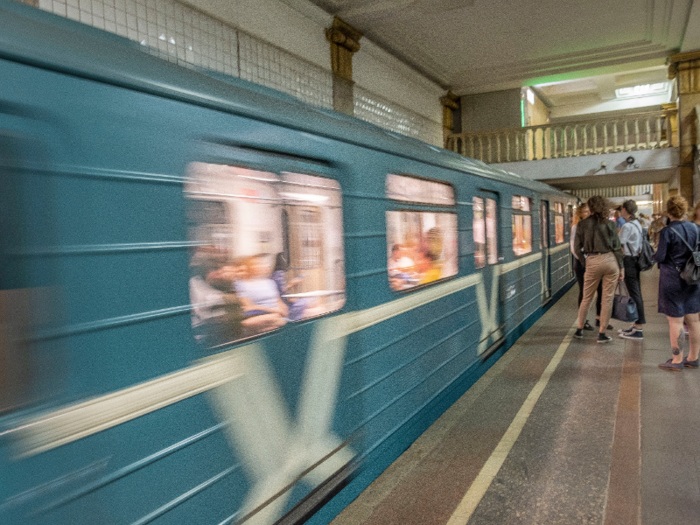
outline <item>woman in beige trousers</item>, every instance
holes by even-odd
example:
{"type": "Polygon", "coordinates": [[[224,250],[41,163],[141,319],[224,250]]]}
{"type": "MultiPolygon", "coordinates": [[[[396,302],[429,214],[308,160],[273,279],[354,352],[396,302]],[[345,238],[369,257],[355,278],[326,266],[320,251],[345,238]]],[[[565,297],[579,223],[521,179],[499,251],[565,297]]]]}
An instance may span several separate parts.
{"type": "Polygon", "coordinates": [[[590,305],[599,284],[602,280],[602,305],[599,331],[597,343],[606,343],[612,340],[605,332],[610,319],[614,294],[617,283],[624,279],[624,272],[622,251],[615,224],[608,219],[609,213],[609,208],[606,200],[600,196],[592,196],[587,203],[590,213],[589,217],[579,222],[574,242],[574,250],[577,258],[585,263],[584,285],[583,296],[578,313],[578,324],[574,337],[582,338],[584,325],[590,305]]]}

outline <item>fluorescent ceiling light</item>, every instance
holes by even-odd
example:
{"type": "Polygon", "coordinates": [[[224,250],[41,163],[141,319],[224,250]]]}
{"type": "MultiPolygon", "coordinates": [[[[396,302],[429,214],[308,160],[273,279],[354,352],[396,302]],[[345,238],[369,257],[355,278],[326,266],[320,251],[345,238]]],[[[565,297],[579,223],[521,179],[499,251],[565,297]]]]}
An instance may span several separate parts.
{"type": "Polygon", "coordinates": [[[669,82],[661,82],[659,83],[640,85],[632,87],[620,88],[615,90],[616,98],[620,99],[629,98],[634,98],[655,95],[664,93],[668,91],[669,82]]]}

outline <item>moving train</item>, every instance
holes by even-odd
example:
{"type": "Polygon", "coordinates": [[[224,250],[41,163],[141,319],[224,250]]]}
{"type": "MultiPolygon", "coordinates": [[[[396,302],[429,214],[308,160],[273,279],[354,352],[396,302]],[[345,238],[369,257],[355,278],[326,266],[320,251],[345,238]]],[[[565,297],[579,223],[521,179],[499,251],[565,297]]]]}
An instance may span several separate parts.
{"type": "Polygon", "coordinates": [[[550,187],[245,82],[175,65],[144,52],[138,44],[14,2],[0,0],[0,419],[0,524],[217,524],[328,523],[454,401],[468,389],[573,282],[568,245],[573,197],[550,187]]]}

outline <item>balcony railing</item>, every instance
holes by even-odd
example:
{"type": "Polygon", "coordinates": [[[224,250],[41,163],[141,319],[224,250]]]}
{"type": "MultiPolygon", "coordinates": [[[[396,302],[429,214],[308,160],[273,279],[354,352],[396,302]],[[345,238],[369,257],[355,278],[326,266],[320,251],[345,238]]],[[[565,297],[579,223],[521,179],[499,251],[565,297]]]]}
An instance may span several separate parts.
{"type": "Polygon", "coordinates": [[[450,135],[446,142],[446,148],[466,156],[488,163],[499,163],[571,157],[619,152],[644,150],[677,146],[677,139],[673,135],[676,127],[677,109],[654,112],[642,113],[607,119],[550,124],[514,129],[477,133],[464,133],[450,135]]]}

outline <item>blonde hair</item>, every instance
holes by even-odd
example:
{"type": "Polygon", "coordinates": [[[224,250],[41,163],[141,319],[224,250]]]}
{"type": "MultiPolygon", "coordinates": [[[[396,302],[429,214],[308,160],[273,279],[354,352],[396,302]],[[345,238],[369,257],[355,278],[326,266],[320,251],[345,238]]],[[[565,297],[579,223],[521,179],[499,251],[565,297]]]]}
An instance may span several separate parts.
{"type": "Polygon", "coordinates": [[[685,198],[678,195],[673,196],[667,201],[666,208],[667,213],[672,217],[678,219],[682,219],[688,208],[688,204],[685,198]]]}

